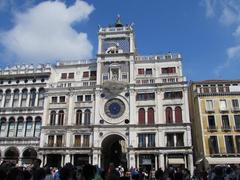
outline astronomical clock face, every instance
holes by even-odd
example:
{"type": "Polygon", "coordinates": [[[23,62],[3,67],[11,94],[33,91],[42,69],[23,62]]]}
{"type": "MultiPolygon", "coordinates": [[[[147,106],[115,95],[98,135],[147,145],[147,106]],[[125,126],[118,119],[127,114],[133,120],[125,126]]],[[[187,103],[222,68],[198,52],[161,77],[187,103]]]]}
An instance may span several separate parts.
{"type": "Polygon", "coordinates": [[[118,118],[122,116],[125,111],[125,105],[121,100],[117,99],[112,99],[108,101],[105,104],[104,110],[106,115],[111,118],[118,118]]]}

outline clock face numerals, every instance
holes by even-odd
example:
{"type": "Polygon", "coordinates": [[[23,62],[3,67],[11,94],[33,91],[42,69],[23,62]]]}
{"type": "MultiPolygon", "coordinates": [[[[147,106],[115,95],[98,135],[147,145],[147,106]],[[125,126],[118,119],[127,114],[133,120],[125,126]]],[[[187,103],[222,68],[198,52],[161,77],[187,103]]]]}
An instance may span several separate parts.
{"type": "Polygon", "coordinates": [[[105,105],[104,110],[106,115],[112,118],[118,118],[123,115],[123,114],[125,110],[125,105],[121,100],[117,99],[112,99],[108,101],[107,101],[105,105]]]}

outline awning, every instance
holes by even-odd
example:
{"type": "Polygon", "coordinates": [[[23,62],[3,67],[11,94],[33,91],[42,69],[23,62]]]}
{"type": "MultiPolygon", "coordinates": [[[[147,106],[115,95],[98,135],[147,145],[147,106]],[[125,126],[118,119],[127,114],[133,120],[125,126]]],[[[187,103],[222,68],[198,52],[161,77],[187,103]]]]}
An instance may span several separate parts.
{"type": "Polygon", "coordinates": [[[240,164],[240,158],[238,157],[231,157],[233,158],[229,157],[225,157],[221,158],[217,157],[208,157],[206,158],[209,164],[216,164],[214,165],[220,164],[218,165],[223,164],[240,164]]]}
{"type": "Polygon", "coordinates": [[[182,158],[169,158],[168,160],[168,164],[185,164],[184,159],[182,158]]]}

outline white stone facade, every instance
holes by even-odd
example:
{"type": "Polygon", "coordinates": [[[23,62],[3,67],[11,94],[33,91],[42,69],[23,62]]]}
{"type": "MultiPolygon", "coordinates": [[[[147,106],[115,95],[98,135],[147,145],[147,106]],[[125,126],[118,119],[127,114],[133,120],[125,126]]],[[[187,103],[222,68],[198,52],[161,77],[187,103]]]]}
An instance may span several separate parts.
{"type": "Polygon", "coordinates": [[[38,155],[43,160],[43,164],[49,164],[53,166],[58,166],[70,161],[77,166],[86,163],[96,164],[105,169],[111,161],[117,165],[122,163],[126,168],[134,167],[151,169],[160,167],[164,169],[170,165],[185,167],[193,171],[191,128],[189,116],[186,78],[182,75],[181,55],[169,53],[165,55],[147,56],[138,56],[136,51],[133,27],[116,24],[115,27],[100,28],[98,38],[98,51],[96,60],[59,62],[51,68],[51,74],[47,84],[44,104],[43,117],[38,155]]]}
{"type": "Polygon", "coordinates": [[[44,102],[45,94],[45,88],[49,78],[51,71],[51,67],[48,65],[41,65],[34,67],[31,65],[20,65],[9,68],[7,66],[5,69],[0,71],[0,142],[1,160],[8,160],[20,164],[30,164],[33,158],[37,158],[37,151],[39,147],[39,142],[42,120],[44,102]]]}

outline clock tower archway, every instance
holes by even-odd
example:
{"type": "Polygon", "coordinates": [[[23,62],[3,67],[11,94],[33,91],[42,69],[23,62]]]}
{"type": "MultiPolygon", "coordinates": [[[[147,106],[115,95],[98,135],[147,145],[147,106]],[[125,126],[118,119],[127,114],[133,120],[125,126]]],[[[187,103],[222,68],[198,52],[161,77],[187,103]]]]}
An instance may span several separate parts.
{"type": "Polygon", "coordinates": [[[122,165],[125,169],[127,166],[127,149],[125,139],[121,136],[117,134],[113,134],[108,136],[102,141],[101,147],[102,146],[102,152],[101,160],[102,164],[101,167],[105,167],[104,168],[106,171],[108,168],[110,163],[114,163],[115,167],[122,165]]]}

